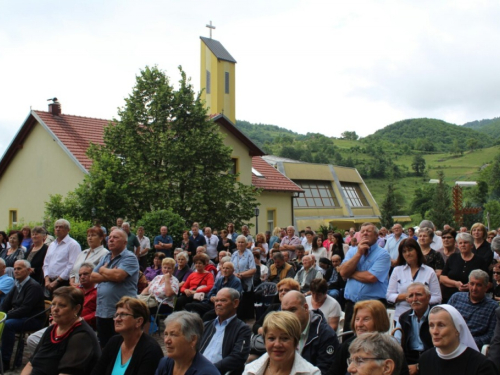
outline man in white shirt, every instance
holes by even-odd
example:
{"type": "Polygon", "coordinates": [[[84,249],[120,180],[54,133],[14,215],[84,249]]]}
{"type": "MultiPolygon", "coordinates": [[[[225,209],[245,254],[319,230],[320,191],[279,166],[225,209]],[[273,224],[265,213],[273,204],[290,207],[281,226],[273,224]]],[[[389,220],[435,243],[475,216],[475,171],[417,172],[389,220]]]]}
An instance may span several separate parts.
{"type": "Polygon", "coordinates": [[[56,240],[51,243],[47,251],[43,266],[43,270],[45,279],[45,288],[51,295],[54,290],[63,286],[69,286],[69,275],[77,258],[81,251],[81,247],[78,242],[69,236],[70,228],[70,223],[64,219],[58,219],[54,225],[54,229],[56,240]]]}
{"type": "Polygon", "coordinates": [[[205,234],[206,246],[207,254],[212,261],[216,263],[218,255],[217,249],[219,240],[217,236],[213,235],[210,227],[206,227],[205,230],[205,234]]]}
{"type": "Polygon", "coordinates": [[[137,240],[138,238],[140,244],[140,248],[138,250],[138,254],[137,254],[141,271],[143,271],[148,267],[147,260],[147,256],[149,251],[151,247],[150,240],[148,237],[144,236],[144,228],[145,227],[141,226],[137,228],[137,240]]]}

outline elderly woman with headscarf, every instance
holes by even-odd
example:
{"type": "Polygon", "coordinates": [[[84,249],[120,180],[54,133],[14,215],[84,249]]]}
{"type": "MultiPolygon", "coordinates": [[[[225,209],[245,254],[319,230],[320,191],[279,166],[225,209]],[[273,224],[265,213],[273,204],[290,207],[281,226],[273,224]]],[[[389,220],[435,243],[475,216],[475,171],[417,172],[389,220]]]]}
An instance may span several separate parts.
{"type": "Polygon", "coordinates": [[[463,317],[453,306],[447,305],[438,305],[431,309],[429,315],[429,328],[435,349],[428,350],[421,355],[419,362],[419,370],[421,374],[430,375],[440,375],[444,374],[463,375],[489,375],[497,374],[494,364],[480,353],[463,317]]]}

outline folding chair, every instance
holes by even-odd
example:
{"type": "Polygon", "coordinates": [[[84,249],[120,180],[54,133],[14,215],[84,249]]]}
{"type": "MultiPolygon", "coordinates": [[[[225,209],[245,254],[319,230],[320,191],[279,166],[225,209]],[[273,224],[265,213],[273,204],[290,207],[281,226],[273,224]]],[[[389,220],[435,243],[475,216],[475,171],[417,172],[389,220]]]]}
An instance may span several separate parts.
{"type": "Polygon", "coordinates": [[[18,343],[15,355],[14,362],[14,368],[22,367],[22,359],[24,350],[26,334],[31,334],[37,331],[25,331],[24,326],[27,322],[36,319],[45,314],[45,318],[44,323],[40,329],[48,326],[52,302],[49,300],[45,300],[45,310],[40,312],[37,314],[29,318],[24,322],[23,327],[19,335],[18,343]]]}
{"type": "MultiPolygon", "coordinates": [[[[1,339],[3,332],[5,324],[5,322],[7,318],[7,316],[5,312],[0,312],[0,339],[1,339]]],[[[3,362],[1,359],[1,348],[0,351],[0,371],[1,375],[4,375],[3,362]]]]}
{"type": "Polygon", "coordinates": [[[270,304],[272,304],[275,298],[278,293],[277,284],[270,282],[264,282],[257,287],[254,291],[254,295],[258,295],[262,298],[259,303],[254,303],[255,313],[255,319],[258,320],[262,315],[270,304]]]}

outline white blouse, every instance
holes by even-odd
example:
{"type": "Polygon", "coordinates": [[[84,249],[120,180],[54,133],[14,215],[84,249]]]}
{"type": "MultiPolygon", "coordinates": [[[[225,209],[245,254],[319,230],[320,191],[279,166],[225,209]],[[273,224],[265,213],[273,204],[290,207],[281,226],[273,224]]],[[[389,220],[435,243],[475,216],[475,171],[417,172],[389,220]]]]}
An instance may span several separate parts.
{"type": "MultiPolygon", "coordinates": [[[[413,279],[410,266],[406,264],[406,265],[395,267],[389,281],[388,289],[386,295],[387,302],[395,303],[397,296],[402,293],[406,293],[409,285],[414,282],[420,282],[428,286],[431,293],[430,304],[433,305],[441,303],[442,297],[439,281],[435,272],[431,267],[422,264],[415,279],[413,279]]],[[[400,315],[411,308],[409,304],[405,301],[397,302],[396,304],[394,320],[398,321],[400,315]]]]}

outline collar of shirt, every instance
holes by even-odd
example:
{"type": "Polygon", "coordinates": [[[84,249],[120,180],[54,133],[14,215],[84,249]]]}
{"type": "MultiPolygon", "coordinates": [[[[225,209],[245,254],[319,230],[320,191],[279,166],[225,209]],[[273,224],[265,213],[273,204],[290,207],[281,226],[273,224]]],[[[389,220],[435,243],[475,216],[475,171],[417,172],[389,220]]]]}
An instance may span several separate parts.
{"type": "Polygon", "coordinates": [[[61,243],[65,243],[69,242],[66,240],[69,238],[69,234],[67,234],[59,243],[58,239],[55,240],[58,245],[63,244],[61,243]]]}
{"type": "Polygon", "coordinates": [[[430,310],[430,306],[429,305],[427,309],[420,319],[417,317],[413,309],[412,312],[410,315],[411,318],[412,316],[412,319],[418,319],[416,320],[420,323],[425,318],[428,316],[430,310]]]}
{"type": "Polygon", "coordinates": [[[236,314],[231,317],[225,320],[221,323],[219,323],[219,318],[217,317],[214,321],[214,325],[217,329],[217,326],[221,327],[225,327],[237,316],[236,314]]]}
{"type": "MultiPolygon", "coordinates": [[[[304,347],[309,333],[310,325],[310,317],[309,317],[306,328],[304,330],[301,334],[299,342],[299,353],[301,353],[304,347]]],[[[310,311],[309,314],[310,316],[310,311]]]]}
{"type": "Polygon", "coordinates": [[[21,291],[21,290],[26,283],[27,283],[30,278],[30,276],[27,276],[25,280],[23,280],[20,284],[17,279],[16,281],[15,279],[15,284],[18,290],[21,291]]]}

